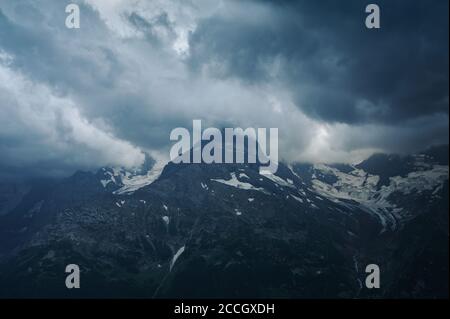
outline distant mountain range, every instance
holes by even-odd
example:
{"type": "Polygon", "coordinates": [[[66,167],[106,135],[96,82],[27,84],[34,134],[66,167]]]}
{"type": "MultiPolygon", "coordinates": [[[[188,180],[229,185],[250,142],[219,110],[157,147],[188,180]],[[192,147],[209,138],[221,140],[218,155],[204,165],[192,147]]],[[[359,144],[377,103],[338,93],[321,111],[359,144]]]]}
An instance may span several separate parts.
{"type": "Polygon", "coordinates": [[[104,167],[95,172],[78,172],[66,179],[35,181],[31,184],[1,183],[0,189],[0,297],[76,297],[217,298],[221,297],[292,298],[448,298],[448,222],[449,208],[448,185],[448,146],[442,146],[409,156],[377,154],[357,165],[337,164],[280,164],[276,175],[260,175],[258,164],[178,164],[158,162],[148,157],[141,168],[133,171],[104,167]],[[65,286],[65,267],[69,264],[78,264],[81,270],[81,289],[68,290],[65,286]],[[381,289],[368,289],[365,285],[365,266],[376,263],[381,268],[381,289]]]}

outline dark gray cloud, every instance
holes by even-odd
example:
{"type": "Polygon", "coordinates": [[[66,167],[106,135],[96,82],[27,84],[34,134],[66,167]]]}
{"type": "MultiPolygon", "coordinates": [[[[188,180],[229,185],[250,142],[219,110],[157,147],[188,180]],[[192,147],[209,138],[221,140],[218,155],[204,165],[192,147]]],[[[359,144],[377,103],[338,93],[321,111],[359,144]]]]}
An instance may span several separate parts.
{"type": "Polygon", "coordinates": [[[190,61],[194,71],[213,63],[217,64],[216,76],[223,77],[235,76],[251,83],[266,81],[280,81],[290,88],[298,106],[309,115],[323,120],[349,123],[386,122],[397,123],[407,119],[440,112],[448,113],[448,1],[375,1],[381,7],[382,25],[381,30],[368,30],[364,25],[366,1],[248,1],[248,11],[240,15],[219,13],[201,22],[197,30],[191,37],[192,54],[190,61]],[[258,3],[267,3],[262,9],[258,3]]]}
{"type": "Polygon", "coordinates": [[[375,151],[415,151],[436,143],[448,143],[448,1],[376,1],[382,8],[382,29],[374,31],[364,27],[366,1],[283,1],[155,0],[117,1],[78,0],[82,15],[81,30],[69,30],[64,26],[66,2],[57,0],[0,0],[0,168],[0,172],[53,175],[69,174],[78,168],[86,169],[106,165],[134,165],[143,159],[143,151],[158,151],[168,155],[170,131],[177,126],[190,127],[193,119],[202,119],[205,126],[278,127],[280,131],[280,154],[283,159],[334,162],[361,159],[375,151]]]}

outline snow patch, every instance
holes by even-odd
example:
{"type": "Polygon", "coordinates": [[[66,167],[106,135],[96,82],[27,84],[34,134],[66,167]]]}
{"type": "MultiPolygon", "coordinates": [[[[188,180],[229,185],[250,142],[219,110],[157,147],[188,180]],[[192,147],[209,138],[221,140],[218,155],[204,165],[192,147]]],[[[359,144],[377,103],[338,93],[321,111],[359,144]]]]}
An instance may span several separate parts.
{"type": "Polygon", "coordinates": [[[185,250],[185,246],[182,246],[176,253],[173,257],[171,262],[170,265],[170,271],[171,271],[177,260],[185,250]]]}
{"type": "Polygon", "coordinates": [[[133,193],[137,190],[151,184],[159,178],[164,168],[168,161],[163,159],[159,156],[156,156],[156,161],[151,170],[145,175],[138,175],[134,176],[127,172],[124,174],[117,171],[117,168],[115,171],[115,175],[122,175],[122,182],[124,186],[114,192],[114,194],[124,194],[129,195],[133,193]]]}
{"type": "Polygon", "coordinates": [[[206,190],[208,190],[208,188],[207,184],[206,184],[202,182],[200,183],[202,188],[206,190]]]}
{"type": "Polygon", "coordinates": [[[211,181],[213,181],[227,185],[233,187],[243,190],[252,190],[264,192],[266,191],[262,188],[255,187],[255,186],[249,183],[242,182],[237,179],[235,173],[231,173],[231,178],[230,180],[216,179],[211,179],[211,181]]]}
{"type": "Polygon", "coordinates": [[[304,201],[300,198],[296,196],[291,194],[290,196],[297,201],[301,203],[304,203],[304,201]]]}
{"type": "Polygon", "coordinates": [[[109,176],[109,178],[108,179],[104,179],[100,180],[100,182],[104,188],[110,183],[118,184],[113,173],[110,172],[105,170],[105,168],[103,168],[103,171],[106,173],[104,174],[109,176]]]}
{"type": "Polygon", "coordinates": [[[405,177],[399,176],[391,177],[388,185],[384,185],[378,190],[379,176],[371,175],[360,169],[355,169],[347,174],[336,169],[322,164],[318,165],[314,165],[314,169],[325,174],[334,175],[338,180],[332,184],[328,184],[316,179],[312,180],[313,188],[322,195],[335,201],[339,199],[344,200],[352,200],[357,202],[361,205],[360,208],[379,219],[382,228],[380,233],[386,232],[388,228],[395,230],[401,222],[408,219],[410,214],[393,202],[391,195],[397,192],[405,195],[414,194],[420,194],[426,191],[435,192],[441,187],[448,178],[448,166],[432,165],[421,163],[419,157],[417,166],[420,170],[412,172],[405,177]]]}
{"type": "Polygon", "coordinates": [[[242,178],[251,179],[248,177],[249,176],[244,173],[240,173],[239,176],[239,178],[242,178]]]}
{"type": "MultiPolygon", "coordinates": [[[[292,184],[294,183],[290,183],[289,182],[276,175],[272,174],[268,174],[270,175],[264,175],[264,177],[270,180],[275,183],[275,186],[279,185],[281,186],[293,188],[296,187],[292,184]]],[[[290,181],[292,182],[292,180],[290,181]]]]}

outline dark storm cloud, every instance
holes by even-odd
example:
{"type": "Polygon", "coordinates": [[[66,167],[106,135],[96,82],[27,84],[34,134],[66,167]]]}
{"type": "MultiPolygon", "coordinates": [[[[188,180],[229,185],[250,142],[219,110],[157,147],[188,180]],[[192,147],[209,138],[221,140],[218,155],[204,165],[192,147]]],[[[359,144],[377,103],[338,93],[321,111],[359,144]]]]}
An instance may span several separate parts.
{"type": "Polygon", "coordinates": [[[207,65],[217,65],[210,68],[217,77],[237,77],[250,84],[277,80],[289,87],[298,106],[309,115],[326,121],[350,123],[398,123],[406,119],[442,112],[448,114],[448,1],[374,1],[381,7],[381,30],[369,30],[364,26],[366,1],[247,1],[248,11],[239,15],[220,13],[203,21],[191,37],[192,54],[190,62],[193,69],[198,70],[207,65]]]}
{"type": "Polygon", "coordinates": [[[121,68],[120,64],[115,59],[113,51],[102,43],[101,34],[106,30],[98,22],[92,10],[82,6],[86,32],[99,37],[98,45],[94,47],[89,47],[92,43],[83,43],[86,35],[80,32],[74,33],[63,27],[65,15],[61,14],[65,9],[65,3],[53,1],[51,6],[43,0],[40,7],[38,3],[25,0],[20,0],[14,8],[15,18],[21,20],[13,21],[4,14],[0,7],[0,47],[15,56],[14,67],[23,72],[33,80],[45,82],[55,87],[65,93],[72,91],[84,91],[95,90],[99,87],[111,87],[113,78],[119,76],[121,68]],[[99,56],[103,63],[112,66],[103,72],[99,72],[98,62],[94,57],[99,56]],[[82,55],[89,50],[91,55],[82,55]],[[43,6],[47,9],[44,17],[43,6]]]}
{"type": "Polygon", "coordinates": [[[448,143],[448,1],[378,1],[382,11],[382,30],[368,30],[364,27],[366,1],[284,1],[156,0],[116,1],[78,0],[82,12],[80,30],[69,30],[64,26],[66,2],[57,0],[0,0],[0,154],[0,173],[44,175],[70,174],[77,169],[90,169],[105,165],[137,165],[144,157],[142,152],[156,150],[168,155],[170,130],[179,126],[190,128],[194,119],[202,119],[204,126],[276,127],[280,128],[280,156],[289,161],[304,160],[319,162],[353,161],[376,151],[415,151],[436,143],[448,143]]]}
{"type": "MultiPolygon", "coordinates": [[[[142,114],[142,108],[153,109],[152,103],[142,93],[130,93],[120,88],[120,81],[128,76],[124,72],[137,72],[132,70],[125,70],[124,60],[120,61],[114,43],[113,37],[94,10],[80,1],[83,26],[79,31],[68,30],[64,25],[66,3],[60,1],[44,0],[40,4],[27,0],[21,0],[11,5],[9,12],[14,18],[7,17],[0,7],[0,48],[13,55],[12,68],[24,74],[29,79],[35,82],[44,83],[53,89],[55,94],[63,96],[68,95],[75,101],[86,116],[93,119],[97,118],[106,119],[120,137],[142,145],[149,144],[158,148],[164,142],[170,131],[166,126],[174,124],[169,119],[164,127],[158,131],[158,123],[151,123],[156,116],[150,119],[142,114]],[[135,128],[146,127],[145,132],[135,128]]],[[[125,17],[136,29],[145,33],[145,39],[151,43],[151,48],[158,51],[163,44],[151,34],[151,29],[157,26],[163,26],[170,30],[170,26],[163,13],[155,23],[150,24],[135,11],[125,17]]],[[[147,57],[150,61],[157,60],[149,51],[147,57]]],[[[131,38],[129,46],[136,44],[131,38]]]]}

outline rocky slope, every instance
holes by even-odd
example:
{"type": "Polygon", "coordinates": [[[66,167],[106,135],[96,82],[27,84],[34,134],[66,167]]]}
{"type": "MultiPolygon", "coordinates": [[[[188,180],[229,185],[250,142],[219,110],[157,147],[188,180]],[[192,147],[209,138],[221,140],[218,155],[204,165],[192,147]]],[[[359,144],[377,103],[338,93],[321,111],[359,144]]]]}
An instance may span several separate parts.
{"type": "Polygon", "coordinates": [[[206,297],[309,298],[448,297],[448,160],[437,150],[413,156],[376,155],[358,165],[281,165],[275,176],[260,176],[257,164],[168,164],[164,166],[148,159],[146,167],[133,172],[118,169],[104,168],[95,173],[79,172],[53,186],[29,192],[14,210],[0,219],[0,296],[37,297],[206,297]],[[381,289],[370,290],[365,287],[365,266],[373,262],[381,266],[381,289]],[[81,269],[81,289],[69,290],[64,286],[66,264],[77,263],[81,269]]]}

